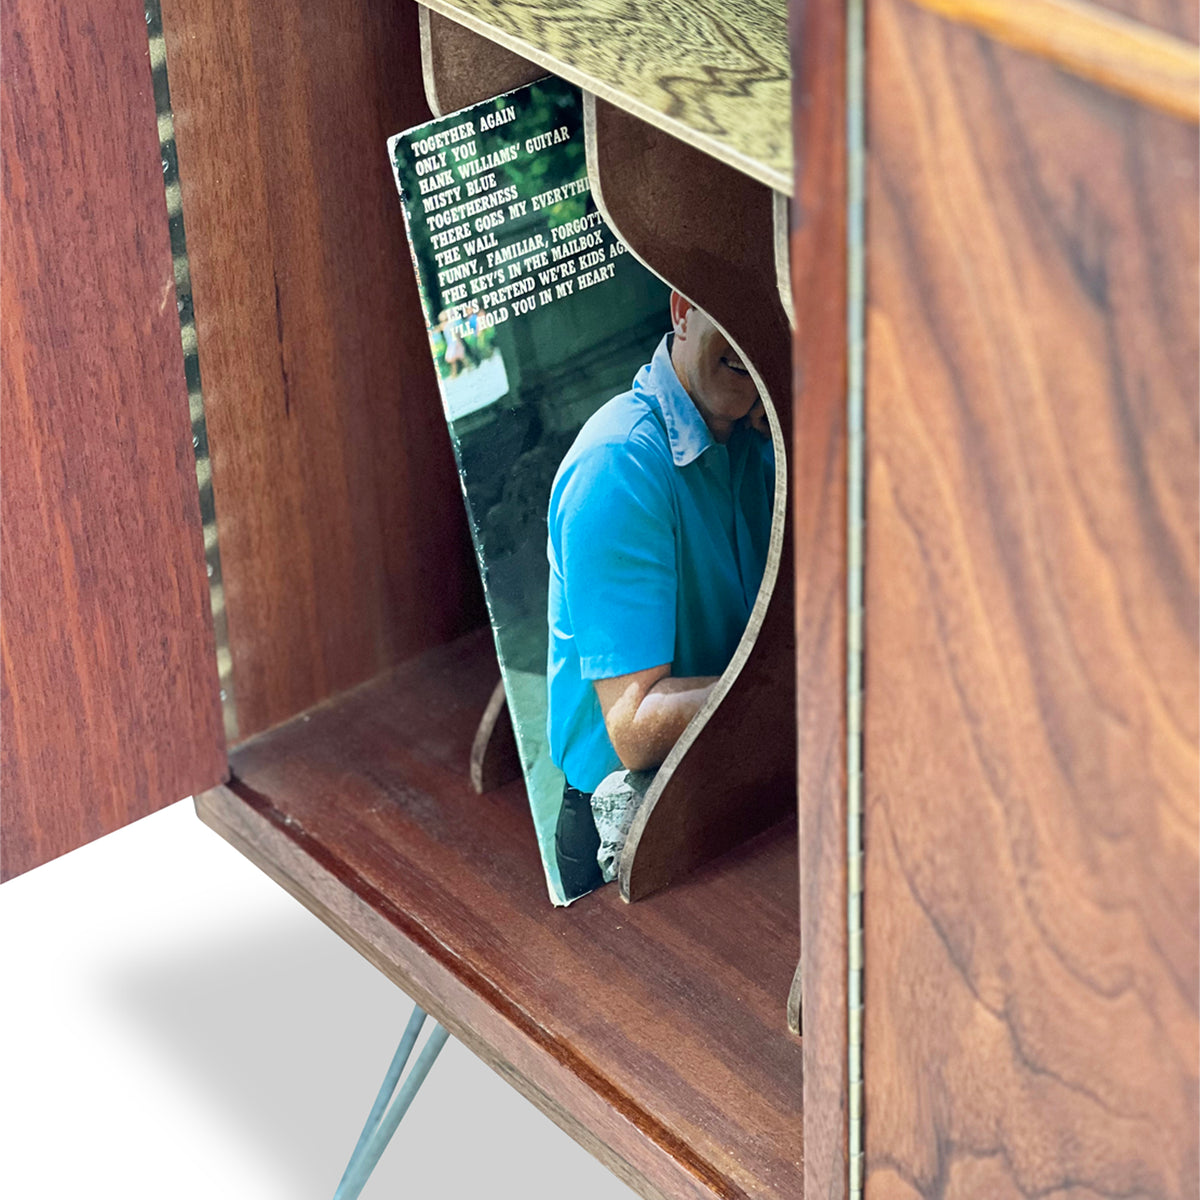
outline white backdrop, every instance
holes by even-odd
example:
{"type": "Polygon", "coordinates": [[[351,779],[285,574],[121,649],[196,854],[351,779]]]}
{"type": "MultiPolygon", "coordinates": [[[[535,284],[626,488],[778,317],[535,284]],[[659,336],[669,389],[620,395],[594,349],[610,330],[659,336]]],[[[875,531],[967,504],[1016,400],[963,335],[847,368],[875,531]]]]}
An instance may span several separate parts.
{"type": "MultiPolygon", "coordinates": [[[[403,993],[199,820],[189,799],[0,887],[0,1195],[29,1200],[330,1200],[407,1019],[411,1005],[403,993]]],[[[450,1200],[482,1196],[534,1200],[630,1200],[633,1193],[469,1052],[451,1038],[363,1194],[365,1200],[450,1200]]]]}

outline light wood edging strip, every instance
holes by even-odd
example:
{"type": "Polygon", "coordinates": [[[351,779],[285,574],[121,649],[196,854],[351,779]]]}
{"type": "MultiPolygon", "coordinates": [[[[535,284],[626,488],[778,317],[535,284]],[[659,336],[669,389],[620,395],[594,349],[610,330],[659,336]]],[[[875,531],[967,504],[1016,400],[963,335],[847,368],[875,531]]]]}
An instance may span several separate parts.
{"type": "Polygon", "coordinates": [[[1080,0],[909,0],[956,23],[972,26],[997,40],[1049,60],[1069,72],[1195,124],[1200,122],[1200,48],[1182,39],[1080,0]]]}
{"type": "Polygon", "coordinates": [[[689,23],[652,23],[650,15],[631,21],[629,6],[612,0],[603,4],[564,0],[556,5],[483,3],[478,0],[418,0],[427,7],[673,135],[776,190],[790,195],[793,183],[789,113],[790,77],[786,35],[786,5],[772,0],[746,0],[736,29],[720,5],[710,2],[691,14],[689,23]],[[688,29],[693,26],[705,34],[688,41],[688,29]],[[620,35],[623,22],[629,36],[620,35]],[[700,51],[712,54],[707,62],[700,51]]]}
{"type": "Polygon", "coordinates": [[[435,118],[441,118],[446,115],[437,95],[433,40],[433,33],[431,27],[431,10],[424,6],[419,6],[419,29],[421,53],[421,71],[426,101],[435,118]]]}

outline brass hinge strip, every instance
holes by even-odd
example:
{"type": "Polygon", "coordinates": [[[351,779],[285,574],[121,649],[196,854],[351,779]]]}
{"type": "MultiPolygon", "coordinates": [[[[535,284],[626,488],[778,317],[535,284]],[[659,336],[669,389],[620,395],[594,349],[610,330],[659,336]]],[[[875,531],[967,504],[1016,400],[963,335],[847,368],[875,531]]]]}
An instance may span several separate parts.
{"type": "Polygon", "coordinates": [[[145,0],[145,13],[175,285],[201,515],[206,569],[209,583],[221,701],[226,740],[230,745],[238,740],[238,726],[213,489],[211,467],[199,363],[191,280],[187,251],[177,153],[167,71],[166,48],[159,0],[145,0]]]}

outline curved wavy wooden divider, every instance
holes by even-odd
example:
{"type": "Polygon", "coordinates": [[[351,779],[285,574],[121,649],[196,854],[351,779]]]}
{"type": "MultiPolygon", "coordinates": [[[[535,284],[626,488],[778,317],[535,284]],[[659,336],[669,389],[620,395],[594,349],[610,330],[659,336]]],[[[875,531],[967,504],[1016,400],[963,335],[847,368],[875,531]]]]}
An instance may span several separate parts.
{"type": "Polygon", "coordinates": [[[435,116],[441,116],[492,98],[530,83],[548,74],[544,68],[514,53],[440,14],[422,6],[419,10],[422,71],[427,101],[435,116]]]}
{"type": "MultiPolygon", "coordinates": [[[[589,96],[584,99],[592,193],[607,219],[635,255],[709,313],[735,343],[754,372],[771,411],[778,463],[786,464],[785,446],[790,440],[791,348],[789,324],[776,285],[775,199],[772,190],[604,101],[589,96]]],[[[737,653],[710,700],[663,765],[632,826],[620,866],[621,893],[626,900],[640,899],[795,812],[794,632],[792,562],[784,470],[780,471],[772,545],[762,592],[737,653]]]]}
{"type": "Polygon", "coordinates": [[[518,749],[506,699],[506,693],[502,679],[497,679],[482,715],[472,743],[469,760],[469,775],[471,784],[476,793],[483,794],[494,790],[520,777],[522,772],[518,749]]]}

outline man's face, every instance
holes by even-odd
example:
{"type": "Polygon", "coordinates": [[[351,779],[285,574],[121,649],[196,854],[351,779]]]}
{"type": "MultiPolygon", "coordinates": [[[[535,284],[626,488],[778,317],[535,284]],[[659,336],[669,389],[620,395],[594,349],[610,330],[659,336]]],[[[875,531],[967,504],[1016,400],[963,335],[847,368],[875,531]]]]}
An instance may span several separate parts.
{"type": "Polygon", "coordinates": [[[671,353],[672,363],[681,382],[708,425],[715,439],[720,442],[727,440],[735,423],[749,415],[758,401],[757,389],[743,361],[724,336],[705,313],[691,305],[677,293],[672,293],[671,304],[674,332],[671,353]]]}

